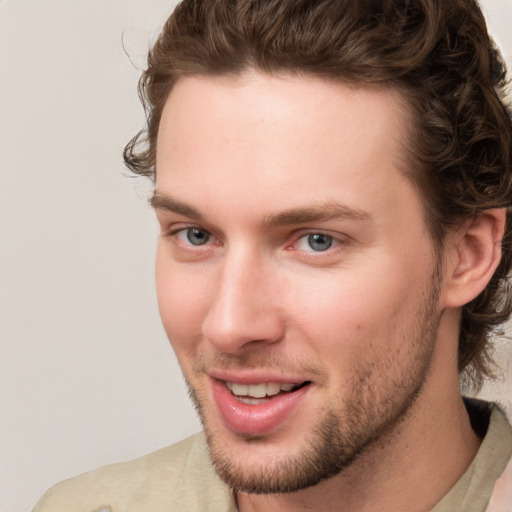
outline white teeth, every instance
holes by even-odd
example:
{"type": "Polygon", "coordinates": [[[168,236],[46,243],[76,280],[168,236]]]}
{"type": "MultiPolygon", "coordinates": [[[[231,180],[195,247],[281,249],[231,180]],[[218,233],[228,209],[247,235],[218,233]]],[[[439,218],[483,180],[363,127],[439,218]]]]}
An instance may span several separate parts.
{"type": "Polygon", "coordinates": [[[240,396],[244,396],[248,395],[248,392],[249,386],[247,385],[232,383],[230,383],[231,385],[230,391],[231,390],[233,394],[240,396]]]}
{"type": "Polygon", "coordinates": [[[265,383],[260,384],[248,386],[248,390],[247,395],[252,397],[255,398],[262,398],[266,396],[266,387],[267,387],[265,383]]]}
{"type": "Polygon", "coordinates": [[[278,394],[281,390],[281,385],[277,383],[274,383],[270,382],[272,383],[267,383],[266,388],[266,393],[268,396],[272,396],[278,394]]]}
{"type": "MultiPolygon", "coordinates": [[[[266,396],[273,396],[282,391],[290,391],[299,385],[295,384],[289,383],[282,384],[274,382],[264,383],[253,385],[247,385],[226,381],[227,388],[236,396],[241,397],[263,398],[266,396]]],[[[247,404],[255,402],[248,400],[247,404]]]]}
{"type": "Polygon", "coordinates": [[[259,405],[269,400],[266,399],[256,398],[244,397],[237,397],[237,400],[243,403],[250,405],[259,405]]]}

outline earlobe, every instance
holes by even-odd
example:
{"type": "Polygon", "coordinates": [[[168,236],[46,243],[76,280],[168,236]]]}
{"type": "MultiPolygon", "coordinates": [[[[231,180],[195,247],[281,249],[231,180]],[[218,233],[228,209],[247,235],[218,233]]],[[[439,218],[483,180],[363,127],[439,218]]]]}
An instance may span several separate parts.
{"type": "Polygon", "coordinates": [[[505,229],[506,211],[503,207],[485,210],[473,218],[467,220],[450,238],[452,239],[446,248],[447,252],[445,282],[443,297],[444,307],[449,308],[459,307],[471,301],[481,293],[491,278],[501,259],[501,244],[505,229]]]}

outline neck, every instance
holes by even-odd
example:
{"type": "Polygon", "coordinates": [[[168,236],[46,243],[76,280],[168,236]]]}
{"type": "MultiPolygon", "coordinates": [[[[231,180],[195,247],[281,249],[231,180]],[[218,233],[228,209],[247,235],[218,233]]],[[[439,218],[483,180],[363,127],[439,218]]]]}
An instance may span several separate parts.
{"type": "Polygon", "coordinates": [[[345,512],[428,512],[449,491],[470,465],[480,445],[480,440],[471,428],[470,421],[459,390],[459,382],[456,367],[456,353],[451,353],[441,345],[434,357],[432,369],[419,396],[407,415],[387,436],[368,448],[354,463],[339,474],[314,486],[294,493],[265,495],[251,495],[240,493],[237,498],[240,512],[285,512],[315,510],[345,512]]]}
{"type": "Polygon", "coordinates": [[[286,512],[308,510],[366,512],[425,512],[430,510],[453,486],[466,470],[476,454],[480,441],[471,429],[463,402],[460,398],[454,406],[458,413],[448,418],[438,411],[431,411],[429,421],[412,436],[405,433],[407,419],[400,427],[400,444],[389,438],[372,447],[371,453],[364,454],[350,467],[338,475],[310,488],[290,494],[258,495],[238,494],[240,512],[286,512]]]}

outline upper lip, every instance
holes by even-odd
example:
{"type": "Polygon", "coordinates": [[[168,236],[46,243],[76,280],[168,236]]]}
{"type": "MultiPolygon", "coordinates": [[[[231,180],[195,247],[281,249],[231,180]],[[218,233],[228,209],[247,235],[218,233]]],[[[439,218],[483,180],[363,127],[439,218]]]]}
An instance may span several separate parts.
{"type": "Polygon", "coordinates": [[[275,371],[271,372],[267,372],[259,370],[252,370],[236,371],[215,369],[211,369],[206,373],[211,377],[217,380],[249,385],[255,385],[272,382],[281,384],[285,384],[289,383],[298,385],[310,380],[309,378],[276,373],[275,371]]]}

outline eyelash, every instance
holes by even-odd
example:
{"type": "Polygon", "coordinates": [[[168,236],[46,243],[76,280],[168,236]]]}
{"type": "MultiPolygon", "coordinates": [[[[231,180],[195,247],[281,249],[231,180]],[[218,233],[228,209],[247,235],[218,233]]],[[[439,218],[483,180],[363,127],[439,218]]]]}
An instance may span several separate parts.
{"type": "MultiPolygon", "coordinates": [[[[325,254],[332,254],[336,249],[349,243],[348,237],[337,235],[333,235],[321,230],[308,230],[310,231],[301,230],[298,234],[294,236],[292,242],[286,245],[286,250],[292,251],[294,249],[310,256],[316,254],[320,255],[325,254]],[[304,249],[296,249],[297,245],[303,240],[308,244],[311,240],[306,239],[317,236],[324,237],[328,239],[331,245],[323,250],[314,251],[310,244],[310,250],[304,249]]],[[[217,238],[211,232],[198,226],[192,226],[179,227],[169,232],[168,236],[182,243],[186,248],[186,250],[199,251],[204,252],[209,247],[211,238],[217,238]],[[203,244],[193,244],[188,236],[192,230],[196,230],[199,232],[204,233],[210,238],[203,244]],[[188,242],[179,239],[180,235],[187,236],[188,242]]],[[[214,244],[219,245],[220,241],[217,240],[214,244]]]]}

